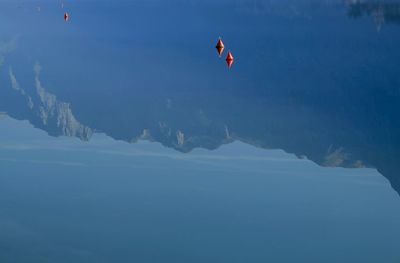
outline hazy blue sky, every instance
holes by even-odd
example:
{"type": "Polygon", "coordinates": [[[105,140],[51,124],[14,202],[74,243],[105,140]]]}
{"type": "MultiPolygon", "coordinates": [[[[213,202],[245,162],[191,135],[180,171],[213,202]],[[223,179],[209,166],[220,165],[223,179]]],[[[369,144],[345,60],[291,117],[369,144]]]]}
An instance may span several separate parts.
{"type": "Polygon", "coordinates": [[[399,258],[398,252],[400,212],[400,200],[387,181],[373,169],[322,168],[306,160],[300,160],[279,150],[268,151],[237,143],[224,146],[215,151],[196,150],[189,154],[183,154],[163,147],[157,143],[141,142],[132,145],[115,141],[103,135],[97,135],[88,143],[69,138],[53,138],[23,122],[7,118],[0,120],[0,233],[0,258],[2,262],[113,262],[117,261],[164,262],[263,262],[267,261],[292,262],[300,258],[307,262],[396,262],[399,258]]]}
{"type": "Polygon", "coordinates": [[[398,104],[400,27],[388,22],[378,31],[372,17],[348,18],[346,5],[335,1],[314,2],[306,1],[242,1],[96,1],[64,1],[64,10],[57,1],[0,1],[0,96],[6,94],[15,100],[0,100],[0,111],[9,111],[10,117],[0,116],[0,263],[79,262],[258,262],[391,263],[400,262],[400,199],[387,180],[374,169],[351,169],[324,167],[278,149],[268,150],[249,145],[274,145],[278,140],[286,146],[311,152],[334,137],[337,149],[349,146],[355,155],[361,152],[371,159],[381,161],[378,149],[395,161],[394,153],[398,152],[398,104]],[[142,141],[131,143],[116,140],[132,140],[150,124],[158,123],[166,109],[157,106],[170,103],[178,110],[168,112],[171,127],[183,130],[201,146],[204,138],[218,145],[223,144],[209,123],[223,126],[228,118],[242,139],[213,150],[195,149],[189,153],[182,153],[155,142],[142,141]],[[56,126],[72,116],[95,132],[89,143],[70,137],[52,137],[47,134],[67,134],[62,125],[56,126]],[[214,47],[219,35],[235,56],[235,63],[229,72],[223,59],[218,59],[214,47]],[[43,123],[43,112],[55,105],[72,111],[73,115],[54,116],[54,123],[43,123]],[[295,138],[320,138],[304,146],[295,138]],[[36,95],[33,111],[24,99],[36,95]],[[63,21],[63,11],[70,12],[70,22],[63,21]],[[275,102],[265,106],[259,98],[275,102]]]}

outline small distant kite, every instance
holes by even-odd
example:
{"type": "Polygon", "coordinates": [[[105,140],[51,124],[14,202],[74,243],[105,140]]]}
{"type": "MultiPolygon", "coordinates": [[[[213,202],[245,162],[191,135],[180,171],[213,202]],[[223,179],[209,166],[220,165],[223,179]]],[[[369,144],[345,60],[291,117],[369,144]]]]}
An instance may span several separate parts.
{"type": "Polygon", "coordinates": [[[66,11],[64,14],[64,20],[67,21],[69,20],[69,15],[66,11]]]}
{"type": "Polygon", "coordinates": [[[221,57],[222,54],[224,50],[224,45],[222,41],[221,37],[220,37],[217,43],[216,48],[219,56],[221,57]]]}
{"type": "Polygon", "coordinates": [[[226,58],[226,61],[229,69],[230,68],[231,68],[232,65],[234,61],[234,58],[231,52],[229,50],[226,58]]]}

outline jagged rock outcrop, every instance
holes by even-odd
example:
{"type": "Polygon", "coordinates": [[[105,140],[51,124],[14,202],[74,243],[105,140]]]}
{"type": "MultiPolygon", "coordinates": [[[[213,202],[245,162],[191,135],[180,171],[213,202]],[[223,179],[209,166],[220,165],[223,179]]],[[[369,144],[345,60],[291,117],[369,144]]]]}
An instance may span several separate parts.
{"type": "Polygon", "coordinates": [[[34,92],[30,92],[21,87],[11,67],[10,67],[8,72],[11,89],[2,95],[3,100],[1,105],[8,115],[17,119],[26,119],[32,123],[35,127],[43,129],[53,136],[67,136],[76,137],[85,141],[89,140],[93,133],[92,129],[80,123],[75,117],[69,104],[58,100],[56,96],[46,91],[40,80],[41,67],[37,62],[34,67],[35,77],[35,87],[34,92]],[[12,101],[7,100],[14,98],[12,101]]]}

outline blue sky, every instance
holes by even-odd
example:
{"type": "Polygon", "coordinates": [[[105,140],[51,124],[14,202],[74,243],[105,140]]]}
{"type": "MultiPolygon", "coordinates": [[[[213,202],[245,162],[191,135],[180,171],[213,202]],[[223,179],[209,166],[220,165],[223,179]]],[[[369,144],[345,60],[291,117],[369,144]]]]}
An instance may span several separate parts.
{"type": "MultiPolygon", "coordinates": [[[[129,262],[133,259],[140,262],[296,262],[300,258],[307,262],[399,262],[400,200],[388,181],[374,169],[350,169],[321,167],[306,159],[300,159],[281,150],[268,150],[254,147],[239,141],[224,145],[213,151],[197,149],[185,154],[152,142],[142,141],[132,144],[113,139],[111,134],[96,133],[88,143],[69,137],[51,137],[28,122],[0,116],[0,262],[129,262]]],[[[64,11],[57,1],[21,2],[21,9],[15,0],[0,3],[0,92],[9,87],[10,68],[20,85],[28,94],[36,88],[34,65],[42,65],[40,80],[46,90],[62,102],[69,103],[78,120],[95,130],[106,127],[112,132],[127,134],[135,138],[130,117],[153,116],[160,112],[132,112],[133,105],[120,103],[154,92],[169,95],[176,91],[183,99],[200,94],[211,97],[219,91],[227,97],[246,98],[237,107],[251,106],[259,94],[268,98],[281,95],[288,101],[295,101],[299,111],[289,112],[289,123],[301,123],[301,117],[309,119],[312,126],[324,135],[336,128],[339,134],[351,133],[353,126],[336,126],[335,119],[327,119],[320,128],[315,120],[324,115],[305,107],[308,99],[330,112],[341,111],[328,103],[336,99],[342,105],[342,98],[357,113],[367,100],[368,110],[391,104],[384,100],[368,104],[369,96],[396,92],[398,78],[398,27],[388,24],[378,34],[370,16],[353,21],[347,17],[345,5],[329,4],[319,6],[284,4],[273,1],[270,9],[248,9],[248,2],[152,1],[65,1],[64,11]],[[236,58],[232,71],[228,71],[223,60],[217,58],[214,45],[221,34],[236,58]],[[68,24],[62,19],[65,9],[72,15],[68,24]],[[304,101],[297,102],[299,93],[311,95],[304,101]],[[105,117],[97,112],[115,110],[105,117]],[[329,97],[330,92],[344,96],[329,97]],[[40,2],[41,12],[35,9],[40,2]]],[[[375,123],[369,114],[355,114],[344,120],[344,124],[375,123]]],[[[247,118],[232,118],[238,122],[248,123],[261,121],[266,117],[254,114],[247,118]]],[[[279,127],[284,114],[271,120],[279,127]]],[[[255,131],[256,135],[275,127],[267,126],[255,131]]],[[[367,125],[353,131],[371,131],[367,125]]],[[[296,137],[296,129],[287,137],[288,141],[296,137]]],[[[274,104],[268,109],[271,117],[276,109],[274,104]]],[[[396,111],[390,111],[387,116],[396,116],[396,111]]]]}
{"type": "Polygon", "coordinates": [[[115,141],[102,134],[95,135],[89,143],[72,138],[53,138],[25,122],[3,117],[0,121],[0,140],[1,206],[0,219],[1,243],[8,245],[0,253],[5,262],[22,248],[24,252],[16,259],[34,261],[63,259],[67,262],[84,262],[88,260],[97,262],[124,261],[134,258],[145,263],[167,259],[171,262],[199,262],[218,260],[264,262],[268,260],[290,262],[300,257],[312,262],[334,262],[350,260],[354,262],[375,262],[381,259],[396,260],[399,233],[400,200],[387,181],[373,169],[322,168],[307,160],[297,158],[280,150],[262,150],[238,142],[224,146],[215,151],[195,150],[189,154],[184,154],[162,147],[159,143],[141,142],[134,144],[115,141]]]}

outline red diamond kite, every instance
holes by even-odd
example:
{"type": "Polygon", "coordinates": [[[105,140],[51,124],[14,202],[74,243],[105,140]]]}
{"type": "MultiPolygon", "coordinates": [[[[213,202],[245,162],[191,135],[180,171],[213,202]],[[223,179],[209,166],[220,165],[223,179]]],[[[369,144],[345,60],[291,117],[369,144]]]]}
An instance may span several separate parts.
{"type": "Polygon", "coordinates": [[[221,57],[221,53],[222,54],[224,49],[224,45],[221,38],[219,38],[219,39],[216,46],[217,51],[219,56],[221,57]]]}
{"type": "Polygon", "coordinates": [[[232,68],[231,67],[234,61],[234,58],[231,52],[229,51],[227,55],[226,60],[228,67],[228,68],[232,68]]]}

